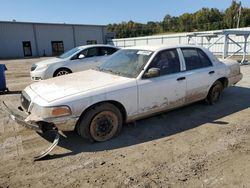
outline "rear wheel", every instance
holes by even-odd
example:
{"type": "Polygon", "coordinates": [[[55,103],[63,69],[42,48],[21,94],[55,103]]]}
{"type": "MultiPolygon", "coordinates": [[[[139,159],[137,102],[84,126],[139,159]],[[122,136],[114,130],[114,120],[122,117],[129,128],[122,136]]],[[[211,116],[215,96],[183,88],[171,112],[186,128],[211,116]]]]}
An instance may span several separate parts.
{"type": "Polygon", "coordinates": [[[53,76],[54,77],[56,77],[68,74],[72,73],[69,69],[61,68],[63,69],[59,69],[56,71],[55,72],[53,76]]]}
{"type": "Polygon", "coordinates": [[[220,81],[216,81],[211,88],[208,94],[207,98],[207,102],[211,105],[212,105],[219,101],[220,98],[223,90],[223,86],[221,82],[220,81]]]}
{"type": "Polygon", "coordinates": [[[83,137],[92,141],[96,141],[101,142],[106,141],[112,138],[117,135],[118,135],[121,130],[122,126],[122,115],[118,108],[112,104],[108,103],[104,103],[94,107],[87,111],[81,119],[80,119],[76,129],[79,135],[83,137]]]}

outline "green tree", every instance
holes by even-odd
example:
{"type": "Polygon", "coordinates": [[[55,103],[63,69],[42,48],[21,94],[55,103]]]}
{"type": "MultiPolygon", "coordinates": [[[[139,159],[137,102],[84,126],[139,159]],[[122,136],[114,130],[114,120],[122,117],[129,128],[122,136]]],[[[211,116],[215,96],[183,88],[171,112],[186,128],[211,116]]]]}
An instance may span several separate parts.
{"type": "Polygon", "coordinates": [[[246,8],[243,8],[242,10],[241,19],[240,26],[247,27],[249,27],[250,25],[250,9],[246,8]]]}
{"type": "Polygon", "coordinates": [[[193,30],[192,25],[193,27],[193,15],[188,13],[186,13],[182,14],[179,18],[179,31],[184,32],[189,32],[193,30]]]}
{"type": "Polygon", "coordinates": [[[202,8],[202,9],[195,13],[194,16],[194,21],[195,25],[193,25],[194,28],[201,31],[204,30],[210,30],[221,29],[223,26],[223,18],[224,14],[217,9],[215,8],[210,9],[208,8],[202,8]]]}
{"type": "Polygon", "coordinates": [[[239,9],[241,5],[234,0],[233,0],[230,7],[227,10],[226,8],[224,19],[226,29],[227,28],[235,28],[237,25],[237,18],[239,9]]]}
{"type": "MultiPolygon", "coordinates": [[[[234,0],[233,0],[230,6],[225,11],[221,11],[215,8],[204,8],[192,14],[188,13],[185,13],[178,17],[174,17],[168,14],[164,18],[162,22],[156,22],[150,21],[145,24],[133,22],[133,21],[118,23],[120,24],[109,24],[107,27],[109,31],[116,33],[116,38],[122,38],[143,36],[150,35],[158,34],[166,32],[184,32],[197,31],[212,30],[232,28],[236,27],[238,18],[239,10],[241,5],[234,0]]],[[[240,26],[243,27],[250,26],[250,8],[242,8],[242,12],[240,22],[240,26]]]]}

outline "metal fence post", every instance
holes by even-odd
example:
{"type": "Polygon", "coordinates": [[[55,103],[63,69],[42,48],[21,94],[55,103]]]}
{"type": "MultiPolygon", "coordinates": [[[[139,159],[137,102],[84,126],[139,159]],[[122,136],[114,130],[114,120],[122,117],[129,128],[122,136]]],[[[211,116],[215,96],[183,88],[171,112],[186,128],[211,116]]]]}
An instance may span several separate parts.
{"type": "Polygon", "coordinates": [[[203,48],[203,37],[201,37],[201,45],[203,48]]]}
{"type": "Polygon", "coordinates": [[[244,35],[244,41],[243,54],[243,58],[241,62],[241,63],[245,63],[246,61],[247,45],[248,40],[247,42],[249,35],[244,35]]]}
{"type": "Polygon", "coordinates": [[[228,34],[225,34],[224,39],[224,44],[223,55],[223,59],[226,59],[228,55],[228,34]]]}

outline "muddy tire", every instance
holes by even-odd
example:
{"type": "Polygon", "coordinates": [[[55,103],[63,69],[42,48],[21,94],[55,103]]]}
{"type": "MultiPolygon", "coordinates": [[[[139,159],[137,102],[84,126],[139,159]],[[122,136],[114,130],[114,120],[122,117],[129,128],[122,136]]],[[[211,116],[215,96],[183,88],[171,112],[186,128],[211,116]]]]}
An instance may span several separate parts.
{"type": "Polygon", "coordinates": [[[120,111],[117,107],[112,104],[108,103],[104,103],[99,105],[95,106],[86,112],[80,119],[78,125],[77,123],[76,129],[77,133],[82,137],[91,141],[95,141],[100,142],[106,141],[118,135],[122,128],[123,119],[122,121],[122,115],[120,111]]]}
{"type": "Polygon", "coordinates": [[[206,100],[208,103],[208,104],[212,105],[218,102],[221,96],[223,90],[223,86],[221,82],[220,81],[216,81],[210,89],[207,97],[206,100]]]}
{"type": "Polygon", "coordinates": [[[69,74],[73,72],[72,71],[68,69],[64,68],[62,68],[57,70],[56,70],[54,74],[53,73],[53,77],[56,77],[69,74]]]}

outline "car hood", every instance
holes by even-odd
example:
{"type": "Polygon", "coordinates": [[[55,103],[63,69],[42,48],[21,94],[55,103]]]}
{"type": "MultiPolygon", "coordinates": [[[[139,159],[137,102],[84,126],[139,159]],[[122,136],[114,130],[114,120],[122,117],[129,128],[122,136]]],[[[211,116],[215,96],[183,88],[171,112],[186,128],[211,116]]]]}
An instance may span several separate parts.
{"type": "Polygon", "coordinates": [[[35,93],[48,102],[50,102],[61,99],[67,97],[82,93],[89,93],[90,91],[104,89],[108,87],[115,86],[131,81],[133,79],[115,75],[94,70],[89,70],[75,73],[46,80],[31,84],[30,87],[35,93]]]}
{"type": "Polygon", "coordinates": [[[48,65],[60,62],[64,61],[64,59],[56,58],[51,58],[35,63],[35,65],[39,66],[44,65],[48,65]]]}

